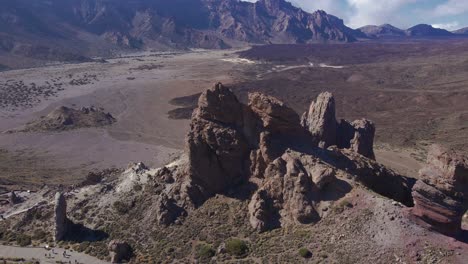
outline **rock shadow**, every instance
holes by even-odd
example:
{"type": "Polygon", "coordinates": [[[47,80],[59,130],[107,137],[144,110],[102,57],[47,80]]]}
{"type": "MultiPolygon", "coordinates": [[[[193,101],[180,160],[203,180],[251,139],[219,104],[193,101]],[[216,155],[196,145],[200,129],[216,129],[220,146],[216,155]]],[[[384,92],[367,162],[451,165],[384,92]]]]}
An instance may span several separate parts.
{"type": "Polygon", "coordinates": [[[64,240],[67,241],[78,243],[85,242],[93,242],[105,240],[109,237],[108,233],[105,232],[101,230],[94,230],[87,227],[82,224],[76,223],[69,221],[68,226],[69,224],[69,227],[65,236],[64,240]]]}
{"type": "Polygon", "coordinates": [[[352,190],[352,186],[347,182],[343,180],[339,179],[336,179],[335,181],[324,186],[320,193],[320,200],[323,201],[336,201],[342,198],[348,193],[352,190]]]}

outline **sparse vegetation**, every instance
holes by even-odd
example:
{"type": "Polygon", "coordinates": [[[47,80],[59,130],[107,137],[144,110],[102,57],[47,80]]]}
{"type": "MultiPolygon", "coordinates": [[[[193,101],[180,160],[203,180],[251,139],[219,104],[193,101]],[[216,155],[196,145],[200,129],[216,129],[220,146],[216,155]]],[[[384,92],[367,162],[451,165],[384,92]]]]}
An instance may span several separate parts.
{"type": "Polygon", "coordinates": [[[245,256],[248,252],[248,246],[246,242],[242,240],[238,239],[231,239],[226,242],[226,251],[231,255],[239,257],[245,256]]]}
{"type": "Polygon", "coordinates": [[[22,234],[18,234],[16,237],[16,242],[19,246],[23,247],[27,246],[31,244],[31,237],[27,235],[22,234]]]}
{"type": "Polygon", "coordinates": [[[304,258],[308,258],[312,257],[312,253],[306,248],[300,248],[298,252],[301,257],[304,258]]]}
{"type": "Polygon", "coordinates": [[[200,260],[208,260],[214,256],[216,252],[215,251],[212,247],[211,245],[205,244],[199,244],[201,245],[197,245],[196,252],[196,258],[200,260]]]}

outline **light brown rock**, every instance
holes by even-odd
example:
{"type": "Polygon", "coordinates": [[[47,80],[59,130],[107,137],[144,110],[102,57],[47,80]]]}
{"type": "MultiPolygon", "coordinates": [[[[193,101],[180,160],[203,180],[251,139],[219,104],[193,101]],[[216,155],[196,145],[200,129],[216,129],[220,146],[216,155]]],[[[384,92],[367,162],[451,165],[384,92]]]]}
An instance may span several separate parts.
{"type": "Polygon", "coordinates": [[[111,259],[111,263],[122,263],[123,260],[128,260],[131,256],[131,249],[130,245],[126,242],[122,240],[113,240],[109,242],[108,247],[111,259]]]}
{"type": "Polygon", "coordinates": [[[373,122],[369,120],[365,119],[354,120],[351,125],[353,126],[354,130],[354,136],[350,143],[350,147],[353,151],[362,155],[368,158],[375,160],[375,155],[373,149],[373,145],[375,133],[375,126],[373,122]]]}
{"type": "Polygon", "coordinates": [[[319,95],[316,100],[311,102],[310,106],[308,111],[303,114],[301,122],[302,125],[309,130],[312,135],[319,144],[320,147],[325,148],[336,144],[337,136],[337,123],[335,113],[335,102],[334,98],[332,94],[328,92],[324,92],[319,95]]]}

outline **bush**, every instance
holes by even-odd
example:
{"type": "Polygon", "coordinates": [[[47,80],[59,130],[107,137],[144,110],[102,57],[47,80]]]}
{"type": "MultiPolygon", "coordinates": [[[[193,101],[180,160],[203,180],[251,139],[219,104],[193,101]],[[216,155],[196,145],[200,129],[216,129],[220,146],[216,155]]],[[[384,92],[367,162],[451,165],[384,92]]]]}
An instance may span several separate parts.
{"type": "Polygon", "coordinates": [[[131,205],[121,201],[115,201],[113,205],[114,209],[116,210],[118,214],[122,215],[126,214],[130,211],[131,207],[131,205]]]}
{"type": "Polygon", "coordinates": [[[21,235],[23,234],[16,236],[16,242],[19,246],[24,247],[25,247],[31,244],[31,237],[26,235],[21,235]]]}
{"type": "Polygon", "coordinates": [[[38,229],[36,230],[35,230],[32,236],[32,239],[37,240],[45,240],[47,237],[47,233],[42,229],[38,229]]]}
{"type": "Polygon", "coordinates": [[[238,256],[238,257],[246,255],[248,251],[248,247],[246,242],[242,240],[238,239],[232,239],[226,242],[226,251],[231,255],[238,256]]]}
{"type": "Polygon", "coordinates": [[[211,258],[215,255],[215,251],[210,245],[206,244],[202,244],[197,246],[196,258],[202,260],[207,260],[211,258]]]}
{"type": "Polygon", "coordinates": [[[299,249],[299,255],[304,258],[308,258],[312,257],[312,253],[306,248],[303,248],[299,249]]]}

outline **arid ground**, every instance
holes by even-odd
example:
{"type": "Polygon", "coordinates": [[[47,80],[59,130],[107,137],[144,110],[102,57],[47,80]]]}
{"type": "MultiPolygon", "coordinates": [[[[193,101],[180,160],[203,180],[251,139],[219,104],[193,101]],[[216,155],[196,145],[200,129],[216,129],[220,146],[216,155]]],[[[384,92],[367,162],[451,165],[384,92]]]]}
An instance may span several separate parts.
{"type": "Polygon", "coordinates": [[[113,115],[117,121],[109,127],[89,128],[58,132],[0,133],[0,188],[9,189],[36,189],[43,185],[70,185],[80,182],[89,171],[113,167],[124,168],[130,163],[142,161],[151,166],[159,166],[171,160],[173,154],[179,152],[183,147],[183,139],[188,127],[188,120],[176,120],[168,118],[167,112],[175,108],[168,102],[173,98],[202,91],[217,81],[231,83],[234,75],[238,74],[239,68],[238,64],[221,61],[228,56],[235,56],[232,51],[194,51],[181,53],[145,53],[131,54],[101,63],[62,64],[30,69],[8,71],[0,73],[0,131],[4,132],[17,128],[46,115],[58,106],[66,106],[78,109],[90,106],[102,108],[113,115]]]}
{"type": "Polygon", "coordinates": [[[183,148],[183,139],[188,127],[188,119],[200,92],[217,82],[225,83],[244,99],[247,92],[259,91],[278,97],[301,113],[308,107],[308,103],[319,93],[326,90],[335,93],[339,118],[352,119],[366,117],[374,121],[377,127],[377,159],[386,165],[406,175],[415,176],[425,156],[426,146],[434,142],[442,143],[466,152],[468,145],[468,77],[468,44],[462,41],[453,42],[371,43],[332,45],[258,46],[246,51],[195,51],[180,53],[146,53],[130,54],[101,63],[62,64],[30,69],[0,72],[0,130],[5,131],[16,128],[47,114],[61,105],[77,108],[96,105],[111,113],[118,120],[113,125],[103,128],[89,128],[60,132],[0,133],[0,187],[6,189],[37,188],[44,184],[53,185],[78,183],[92,170],[112,167],[123,168],[132,162],[142,161],[151,166],[158,166],[168,161],[183,148]]]}

